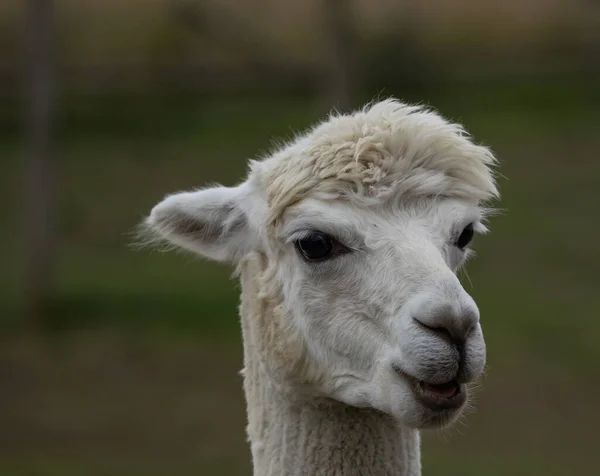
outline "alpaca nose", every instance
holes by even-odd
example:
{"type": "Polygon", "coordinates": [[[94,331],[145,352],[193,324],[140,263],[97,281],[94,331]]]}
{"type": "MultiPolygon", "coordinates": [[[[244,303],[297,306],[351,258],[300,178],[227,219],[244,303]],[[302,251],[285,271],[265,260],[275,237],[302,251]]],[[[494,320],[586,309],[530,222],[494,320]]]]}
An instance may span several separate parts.
{"type": "Polygon", "coordinates": [[[413,310],[413,319],[422,327],[443,337],[449,338],[456,343],[461,343],[465,341],[474,328],[478,325],[480,316],[478,309],[474,301],[465,291],[461,289],[456,298],[452,299],[437,300],[431,299],[423,302],[413,310]]]}

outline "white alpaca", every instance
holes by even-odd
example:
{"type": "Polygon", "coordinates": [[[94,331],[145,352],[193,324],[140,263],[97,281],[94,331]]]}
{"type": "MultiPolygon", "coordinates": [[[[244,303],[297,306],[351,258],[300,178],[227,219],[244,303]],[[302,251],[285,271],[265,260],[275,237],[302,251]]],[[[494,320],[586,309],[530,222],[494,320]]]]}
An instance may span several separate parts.
{"type": "Polygon", "coordinates": [[[468,245],[474,231],[483,231],[484,202],[498,196],[493,176],[494,157],[488,149],[473,144],[460,126],[448,122],[434,112],[388,99],[350,115],[333,116],[263,161],[251,161],[248,179],[236,187],[216,187],[171,195],[155,206],[145,224],[154,236],[211,259],[235,263],[242,283],[241,316],[245,354],[244,380],[254,472],[256,476],[327,475],[417,475],[421,474],[419,429],[449,424],[462,412],[468,397],[467,384],[480,376],[485,364],[485,348],[477,307],[454,274],[468,256],[468,245]]]}

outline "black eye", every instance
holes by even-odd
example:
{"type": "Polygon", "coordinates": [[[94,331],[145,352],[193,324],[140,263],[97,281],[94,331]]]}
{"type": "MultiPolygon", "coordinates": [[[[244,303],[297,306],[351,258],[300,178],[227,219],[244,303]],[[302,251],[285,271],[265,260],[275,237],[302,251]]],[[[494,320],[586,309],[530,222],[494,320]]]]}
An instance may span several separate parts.
{"type": "Polygon", "coordinates": [[[460,235],[457,240],[455,244],[459,249],[464,249],[471,241],[473,237],[474,233],[473,224],[471,223],[465,227],[460,235]]]}
{"type": "Polygon", "coordinates": [[[315,231],[300,239],[295,242],[296,248],[306,261],[321,261],[333,257],[336,251],[336,248],[341,247],[334,239],[323,233],[315,231]]]}

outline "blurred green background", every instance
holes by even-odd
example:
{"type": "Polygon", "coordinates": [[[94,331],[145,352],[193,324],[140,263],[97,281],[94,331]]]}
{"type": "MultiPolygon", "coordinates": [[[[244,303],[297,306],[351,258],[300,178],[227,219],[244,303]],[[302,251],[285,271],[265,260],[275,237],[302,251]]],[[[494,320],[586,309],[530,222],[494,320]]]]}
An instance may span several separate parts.
{"type": "Polygon", "coordinates": [[[500,159],[501,214],[490,221],[491,234],[476,239],[477,255],[461,278],[480,306],[489,351],[489,369],[477,394],[476,411],[452,429],[424,433],[423,462],[425,475],[592,475],[597,473],[600,324],[599,284],[600,128],[600,5],[594,0],[434,0],[426,2],[371,0],[253,0],[60,0],[1,0],[0,11],[0,247],[0,476],[250,475],[250,455],[245,438],[245,412],[240,375],[242,363],[237,313],[238,285],[230,277],[231,269],[184,255],[134,250],[130,245],[135,224],[167,193],[212,182],[233,184],[245,174],[247,159],[268,153],[275,139],[290,138],[335,107],[344,110],[389,95],[434,106],[450,118],[463,122],[479,141],[492,147],[500,159]]]}

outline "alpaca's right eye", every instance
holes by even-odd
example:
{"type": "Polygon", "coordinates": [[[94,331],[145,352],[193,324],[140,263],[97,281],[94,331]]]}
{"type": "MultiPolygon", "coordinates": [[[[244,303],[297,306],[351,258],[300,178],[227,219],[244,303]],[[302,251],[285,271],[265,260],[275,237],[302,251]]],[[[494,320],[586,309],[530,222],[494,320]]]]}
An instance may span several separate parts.
{"type": "Polygon", "coordinates": [[[296,248],[303,258],[308,261],[322,261],[344,253],[349,250],[331,237],[321,232],[313,231],[295,242],[296,248]]]}
{"type": "Polygon", "coordinates": [[[471,241],[474,235],[474,227],[472,223],[465,227],[460,235],[457,240],[455,244],[461,250],[465,248],[471,241]]]}

